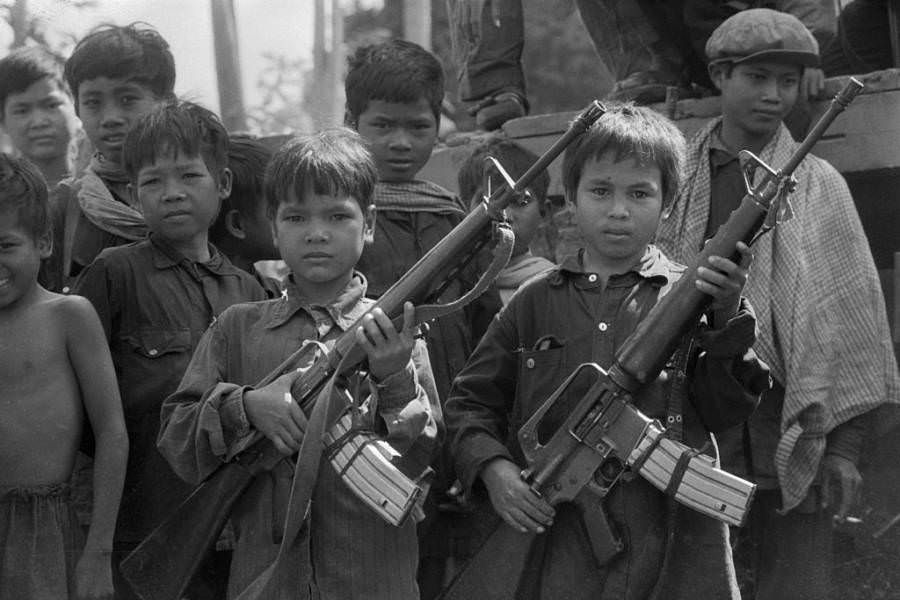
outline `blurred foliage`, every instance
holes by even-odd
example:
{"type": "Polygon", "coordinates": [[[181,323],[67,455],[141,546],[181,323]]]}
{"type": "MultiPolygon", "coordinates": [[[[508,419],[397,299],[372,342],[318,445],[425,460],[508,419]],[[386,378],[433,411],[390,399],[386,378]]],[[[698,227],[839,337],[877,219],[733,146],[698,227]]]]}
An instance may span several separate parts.
{"type": "MultiPolygon", "coordinates": [[[[66,57],[76,41],[75,36],[69,32],[52,30],[43,18],[30,10],[28,0],[0,0],[0,17],[9,29],[11,33],[11,41],[7,49],[12,49],[27,45],[42,45],[62,59],[66,57]]],[[[97,4],[96,0],[67,0],[66,7],[74,9],[93,8],[97,4]]]]}

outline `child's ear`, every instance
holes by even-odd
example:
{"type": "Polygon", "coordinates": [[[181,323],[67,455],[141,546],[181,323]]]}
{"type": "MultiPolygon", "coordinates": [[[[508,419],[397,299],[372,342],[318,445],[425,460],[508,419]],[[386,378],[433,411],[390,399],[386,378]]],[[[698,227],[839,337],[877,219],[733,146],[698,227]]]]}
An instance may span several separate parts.
{"type": "Polygon", "coordinates": [[[358,131],[358,121],[356,117],[350,112],[349,108],[345,108],[344,117],[344,125],[349,128],[355,130],[353,131],[358,131]]]}
{"type": "Polygon", "coordinates": [[[246,233],[243,229],[242,218],[240,212],[236,209],[230,209],[224,216],[224,225],[228,234],[235,238],[242,240],[246,238],[246,233]]]}
{"type": "Polygon", "coordinates": [[[52,235],[51,232],[46,232],[36,239],[36,245],[41,259],[45,259],[50,257],[52,253],[53,247],[52,235]]]}
{"type": "Polygon", "coordinates": [[[374,240],[376,214],[375,205],[369,205],[364,212],[364,228],[363,232],[364,236],[364,242],[367,244],[371,244],[374,240]]]}
{"type": "Polygon", "coordinates": [[[228,167],[221,169],[218,179],[218,195],[220,200],[230,197],[231,192],[233,176],[231,171],[228,167]]]}
{"type": "Polygon", "coordinates": [[[127,189],[131,202],[131,206],[140,206],[140,202],[137,191],[137,187],[133,183],[129,182],[127,185],[127,189]]]}
{"type": "Polygon", "coordinates": [[[708,65],[708,72],[711,80],[717,89],[720,91],[722,90],[722,81],[725,76],[727,66],[723,63],[717,63],[708,65]]]}

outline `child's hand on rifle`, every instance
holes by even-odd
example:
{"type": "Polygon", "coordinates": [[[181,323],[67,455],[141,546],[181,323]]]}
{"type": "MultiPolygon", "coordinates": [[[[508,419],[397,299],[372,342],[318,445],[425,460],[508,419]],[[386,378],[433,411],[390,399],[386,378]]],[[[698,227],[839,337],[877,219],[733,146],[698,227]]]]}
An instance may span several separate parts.
{"type": "Polygon", "coordinates": [[[294,381],[301,375],[300,369],[282,375],[267,385],[257,390],[249,390],[244,393],[244,408],[251,425],[273,442],[280,453],[287,455],[299,451],[307,424],[307,420],[298,404],[294,401],[290,391],[294,381]]]}
{"type": "Polygon", "coordinates": [[[512,462],[503,458],[497,458],[487,463],[482,470],[480,476],[487,489],[494,509],[506,523],[523,533],[542,533],[552,524],[555,511],[545,500],[534,493],[528,484],[523,481],[520,475],[520,469],[512,462]]]}
{"type": "Polygon", "coordinates": [[[737,250],[740,255],[740,262],[736,263],[727,258],[719,256],[709,256],[708,266],[699,266],[697,270],[697,279],[695,283],[697,289],[713,297],[711,308],[714,312],[713,325],[717,327],[723,327],[727,321],[737,314],[739,307],[741,294],[745,284],[753,257],[750,248],[740,241],[737,245],[737,250]]]}
{"type": "Polygon", "coordinates": [[[357,330],[357,341],[368,357],[369,371],[373,378],[380,382],[392,375],[405,369],[411,358],[417,331],[414,308],[411,302],[404,303],[402,330],[398,332],[389,317],[379,308],[374,309],[362,318],[362,323],[357,330]]]}

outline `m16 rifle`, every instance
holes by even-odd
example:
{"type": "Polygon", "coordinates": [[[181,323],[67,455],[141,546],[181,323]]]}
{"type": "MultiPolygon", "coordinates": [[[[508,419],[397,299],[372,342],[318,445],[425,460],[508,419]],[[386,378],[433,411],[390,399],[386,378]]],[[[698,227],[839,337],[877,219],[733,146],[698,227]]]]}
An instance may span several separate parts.
{"type": "MultiPolygon", "coordinates": [[[[258,436],[257,440],[234,459],[224,464],[197,487],[183,503],[122,562],[122,572],[138,596],[145,600],[179,600],[203,559],[217,539],[235,504],[257,475],[271,469],[284,458],[269,439],[258,436]]],[[[592,125],[604,112],[602,105],[595,101],[575,118],[567,131],[515,182],[501,185],[469,213],[460,224],[428,252],[379,298],[373,307],[379,307],[396,322],[406,301],[416,304],[416,322],[423,323],[446,311],[441,307],[420,306],[439,296],[443,285],[491,236],[492,226],[503,219],[503,211],[572,141],[592,125]]],[[[340,411],[325,413],[322,439],[326,442],[345,440],[346,447],[333,448],[329,454],[332,463],[349,487],[380,516],[393,524],[403,523],[411,512],[421,491],[421,464],[418,472],[412,472],[407,462],[382,440],[365,438],[367,434],[350,435],[350,414],[340,411]]],[[[356,326],[351,326],[329,351],[320,353],[310,368],[292,384],[291,395],[309,417],[306,439],[314,437],[316,418],[314,407],[320,403],[347,404],[339,399],[332,403],[335,379],[359,369],[366,356],[356,342],[356,326]]],[[[290,358],[261,383],[272,381],[290,368],[290,358]]],[[[296,513],[302,515],[305,508],[291,506],[287,521],[296,513]]],[[[512,249],[510,232],[506,239],[508,250],[512,249]]],[[[318,440],[313,445],[321,453],[322,444],[318,440]]],[[[285,524],[285,539],[293,528],[285,524]]]]}
{"type": "MultiPolygon", "coordinates": [[[[618,351],[613,364],[607,372],[594,363],[580,365],[518,431],[519,441],[528,464],[520,475],[534,493],[552,505],[575,501],[585,487],[603,496],[626,472],[637,473],[685,506],[732,525],[743,525],[756,486],[716,467],[713,459],[667,436],[661,424],[643,414],[631,402],[631,396],[656,378],[685,335],[708,307],[711,297],[694,288],[698,266],[707,264],[710,256],[735,256],[738,242],[752,243],[789,211],[787,197],[796,184],[792,174],[830,124],[861,90],[863,85],[852,77],[783,168],[776,172],[749,151],[740,152],[747,194],[671,291],[654,306],[618,351]],[[591,374],[595,382],[545,444],[537,437],[542,420],[574,381],[591,374]],[[752,185],[756,169],[763,171],[759,184],[752,185]]],[[[443,600],[498,600],[516,598],[535,534],[521,533],[503,521],[442,595],[443,600]]],[[[584,524],[596,559],[601,563],[620,549],[603,519],[588,519],[584,524]]]]}

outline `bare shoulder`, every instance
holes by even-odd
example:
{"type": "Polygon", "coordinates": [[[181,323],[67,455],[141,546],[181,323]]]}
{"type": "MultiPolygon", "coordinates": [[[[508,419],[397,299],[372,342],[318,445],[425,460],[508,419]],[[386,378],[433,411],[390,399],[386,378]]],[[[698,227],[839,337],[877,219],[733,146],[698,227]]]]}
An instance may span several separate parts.
{"type": "Polygon", "coordinates": [[[96,311],[88,299],[77,295],[66,295],[49,292],[40,304],[48,317],[55,319],[57,323],[61,322],[67,326],[77,326],[82,325],[86,322],[99,322],[96,311]]]}

